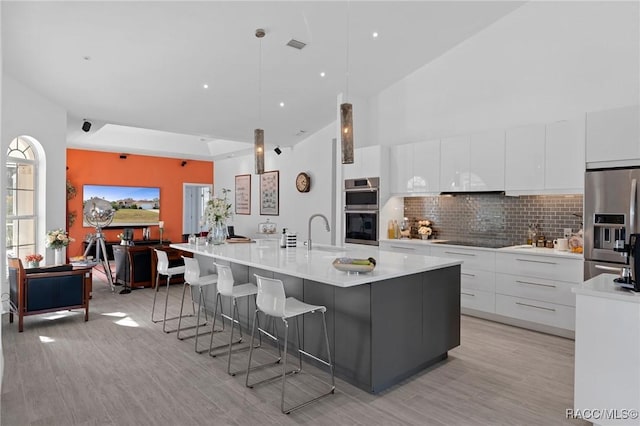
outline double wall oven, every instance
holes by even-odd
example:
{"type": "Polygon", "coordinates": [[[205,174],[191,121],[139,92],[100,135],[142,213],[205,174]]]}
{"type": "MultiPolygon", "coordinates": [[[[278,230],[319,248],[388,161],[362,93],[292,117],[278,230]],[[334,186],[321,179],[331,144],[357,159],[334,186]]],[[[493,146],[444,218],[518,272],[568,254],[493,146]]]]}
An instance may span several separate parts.
{"type": "Polygon", "coordinates": [[[345,242],[350,243],[374,245],[378,245],[379,215],[379,178],[375,177],[373,178],[349,179],[345,181],[345,242]]]}

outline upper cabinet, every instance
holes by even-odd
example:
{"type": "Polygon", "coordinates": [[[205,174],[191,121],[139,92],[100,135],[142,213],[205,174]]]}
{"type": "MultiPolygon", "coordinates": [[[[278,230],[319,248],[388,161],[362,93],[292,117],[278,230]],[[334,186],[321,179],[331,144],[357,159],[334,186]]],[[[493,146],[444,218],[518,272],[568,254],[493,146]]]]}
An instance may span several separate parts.
{"type": "Polygon", "coordinates": [[[505,189],[505,132],[501,130],[482,133],[472,134],[470,138],[469,151],[469,185],[471,191],[501,191],[505,189]]]}
{"type": "Polygon", "coordinates": [[[586,119],[586,163],[603,162],[627,162],[619,165],[628,165],[640,163],[640,106],[633,106],[588,113],[586,119]]]}
{"type": "Polygon", "coordinates": [[[449,192],[470,191],[469,176],[470,136],[461,136],[459,137],[445,138],[441,139],[440,182],[440,191],[449,192]]]}
{"type": "Polygon", "coordinates": [[[505,171],[505,187],[506,191],[531,191],[544,190],[545,141],[545,125],[530,125],[506,130],[505,171]]]}
{"type": "Polygon", "coordinates": [[[396,194],[431,194],[439,192],[440,148],[440,140],[432,140],[428,141],[408,144],[398,145],[391,147],[389,155],[390,161],[390,177],[391,193],[396,194]]]}
{"type": "Polygon", "coordinates": [[[386,178],[386,174],[388,170],[388,158],[386,148],[377,144],[376,146],[372,146],[357,148],[354,151],[354,164],[343,164],[343,178],[350,179],[370,177],[375,177],[386,178]]]}
{"type": "Polygon", "coordinates": [[[545,188],[554,192],[581,193],[584,187],[585,158],[584,160],[585,132],[584,119],[576,120],[562,121],[546,125],[545,164],[545,188]]]}

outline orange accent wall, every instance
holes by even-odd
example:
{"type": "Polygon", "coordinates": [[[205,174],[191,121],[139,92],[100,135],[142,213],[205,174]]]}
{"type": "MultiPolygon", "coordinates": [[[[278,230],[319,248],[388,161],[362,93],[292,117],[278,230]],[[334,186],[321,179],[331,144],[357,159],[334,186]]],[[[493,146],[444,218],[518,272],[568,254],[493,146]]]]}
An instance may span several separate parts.
{"type": "MultiPolygon", "coordinates": [[[[94,228],[83,227],[82,212],[83,184],[106,185],[141,186],[160,187],[160,220],[165,221],[163,239],[181,243],[182,235],[183,205],[183,183],[213,184],[214,168],[213,162],[189,160],[183,168],[181,159],[128,154],[126,159],[121,159],[119,153],[115,153],[73,149],[67,149],[67,178],[77,190],[77,196],[67,202],[68,210],[77,212],[75,224],[68,229],[69,233],[76,241],[70,244],[67,251],[68,256],[82,255],[82,244],[86,234],[95,232],[94,228]]],[[[108,228],[104,230],[105,241],[117,241],[117,236],[123,228],[108,228]]],[[[157,226],[150,226],[152,239],[159,239],[159,232],[157,226]]],[[[137,227],[134,231],[134,239],[142,239],[142,229],[137,227]]]]}

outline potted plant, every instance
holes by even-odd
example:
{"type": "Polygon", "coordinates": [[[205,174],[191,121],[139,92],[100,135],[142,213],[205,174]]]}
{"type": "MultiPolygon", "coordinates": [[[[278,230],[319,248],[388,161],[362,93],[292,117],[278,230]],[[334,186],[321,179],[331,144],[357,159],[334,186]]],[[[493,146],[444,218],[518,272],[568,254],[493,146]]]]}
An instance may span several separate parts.
{"type": "Polygon", "coordinates": [[[27,263],[27,268],[32,268],[39,267],[40,261],[42,261],[44,257],[40,254],[28,254],[25,258],[25,259],[27,263]]]}

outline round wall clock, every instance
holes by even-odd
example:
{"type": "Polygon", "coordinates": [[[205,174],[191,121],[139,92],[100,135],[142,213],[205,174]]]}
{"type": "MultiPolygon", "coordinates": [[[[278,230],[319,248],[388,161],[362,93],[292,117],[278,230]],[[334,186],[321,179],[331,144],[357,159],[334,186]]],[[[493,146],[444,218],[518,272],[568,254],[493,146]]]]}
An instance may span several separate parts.
{"type": "Polygon", "coordinates": [[[310,190],[311,183],[311,179],[309,175],[304,172],[302,172],[297,175],[296,180],[296,189],[300,192],[309,192],[310,190]]]}

